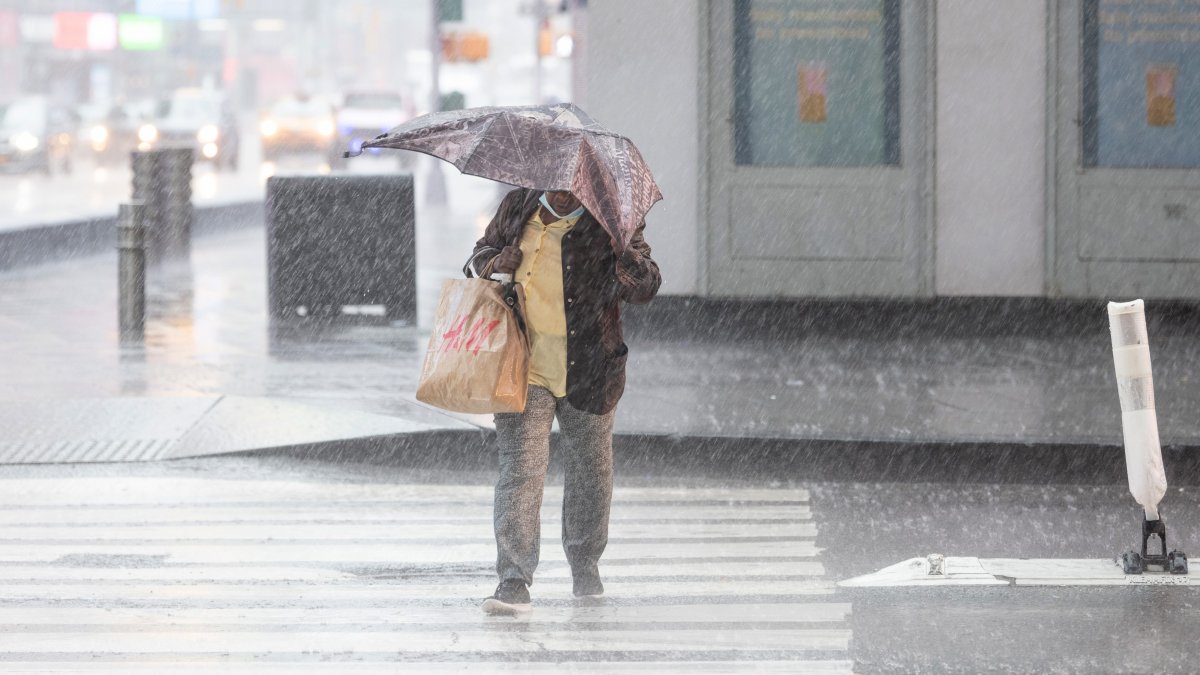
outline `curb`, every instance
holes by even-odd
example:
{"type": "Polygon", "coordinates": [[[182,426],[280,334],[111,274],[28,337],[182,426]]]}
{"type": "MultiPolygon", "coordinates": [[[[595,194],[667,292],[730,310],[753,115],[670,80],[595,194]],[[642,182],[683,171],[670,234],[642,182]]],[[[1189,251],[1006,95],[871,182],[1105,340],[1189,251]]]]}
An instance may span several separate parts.
{"type": "MultiPolygon", "coordinates": [[[[4,271],[90,255],[115,249],[117,244],[116,234],[117,216],[115,212],[110,216],[90,217],[50,224],[34,225],[19,229],[0,232],[0,271],[4,271]]],[[[236,228],[248,222],[261,223],[263,218],[263,201],[257,200],[207,206],[194,207],[193,236],[199,236],[236,228]]]]}
{"type": "MultiPolygon", "coordinates": [[[[1106,298],[1023,297],[993,296],[944,296],[928,298],[826,298],[798,297],[793,298],[663,295],[644,305],[626,305],[621,312],[626,331],[666,339],[701,341],[758,340],[794,340],[817,334],[854,339],[873,336],[912,338],[933,335],[943,338],[967,339],[979,337],[1026,337],[1102,339],[1107,344],[1108,328],[1106,298]]],[[[1195,335],[1200,329],[1200,300],[1188,298],[1147,298],[1147,321],[1152,338],[1174,335],[1195,335]]]]}
{"type": "MultiPolygon", "coordinates": [[[[919,482],[965,484],[1056,484],[1119,485],[1127,482],[1123,446],[1067,443],[880,441],[708,437],[614,433],[614,463],[617,473],[662,476],[845,482],[919,482]]],[[[495,431],[483,429],[422,432],[250,451],[238,454],[253,456],[281,456],[321,462],[371,464],[410,469],[494,471],[497,465],[494,447],[495,431]]],[[[1200,485],[1200,444],[1164,446],[1163,455],[1170,485],[1200,485]]],[[[552,438],[552,470],[561,470],[559,440],[557,432],[552,438]]]]}

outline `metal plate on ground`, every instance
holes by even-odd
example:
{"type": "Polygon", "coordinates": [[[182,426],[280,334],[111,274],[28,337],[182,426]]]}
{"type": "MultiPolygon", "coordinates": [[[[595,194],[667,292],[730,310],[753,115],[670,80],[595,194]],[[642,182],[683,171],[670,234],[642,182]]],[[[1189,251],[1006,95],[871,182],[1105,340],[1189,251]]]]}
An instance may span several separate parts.
{"type": "Polygon", "coordinates": [[[931,568],[936,565],[930,558],[913,558],[873,573],[841,581],[838,585],[843,588],[925,588],[966,586],[1200,586],[1200,579],[1195,575],[1176,575],[1160,573],[1148,573],[1140,575],[1126,575],[1116,559],[982,559],[971,557],[946,557],[940,561],[942,574],[931,574],[931,568]]]}
{"type": "Polygon", "coordinates": [[[216,396],[199,397],[82,399],[17,401],[0,401],[0,428],[5,432],[0,444],[0,463],[42,463],[146,461],[163,458],[174,443],[201,419],[221,398],[216,396]]]}
{"type": "Polygon", "coordinates": [[[313,405],[263,398],[205,396],[179,397],[88,399],[55,399],[28,401],[0,401],[0,428],[4,431],[0,446],[0,464],[150,461],[173,458],[288,447],[435,430],[446,427],[408,418],[329,409],[313,405]]]}

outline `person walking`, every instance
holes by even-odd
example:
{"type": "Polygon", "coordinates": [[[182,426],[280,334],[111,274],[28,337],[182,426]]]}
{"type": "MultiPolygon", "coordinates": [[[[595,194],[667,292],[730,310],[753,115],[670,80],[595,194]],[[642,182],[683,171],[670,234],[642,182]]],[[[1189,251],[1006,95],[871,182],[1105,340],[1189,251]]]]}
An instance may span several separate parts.
{"type": "Polygon", "coordinates": [[[656,295],[662,278],[643,236],[644,219],[623,251],[617,254],[610,235],[571,192],[517,188],[506,195],[464,268],[465,275],[511,274],[523,287],[526,299],[524,310],[530,346],[527,406],[523,412],[495,414],[500,472],[495,492],[494,517],[499,585],[481,607],[488,614],[514,614],[531,608],[529,591],[539,559],[540,512],[549,457],[551,426],[556,417],[565,440],[562,541],[573,579],[575,597],[600,597],[604,591],[597,564],[606,547],[612,490],[612,432],[615,407],[624,390],[627,349],[621,332],[620,302],[647,303],[656,295]]]}

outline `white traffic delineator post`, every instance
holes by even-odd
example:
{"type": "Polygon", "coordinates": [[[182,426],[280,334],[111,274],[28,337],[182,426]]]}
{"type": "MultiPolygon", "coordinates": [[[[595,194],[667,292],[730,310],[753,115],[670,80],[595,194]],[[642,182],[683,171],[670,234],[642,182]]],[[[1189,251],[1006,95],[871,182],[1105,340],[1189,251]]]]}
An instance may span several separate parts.
{"type": "Polygon", "coordinates": [[[1144,508],[1146,521],[1159,520],[1158,505],[1166,491],[1167,483],[1162,460],[1155,409],[1150,355],[1143,300],[1125,303],[1109,302],[1108,309],[1114,364],[1122,414],[1122,423],[1129,489],[1135,500],[1144,508]]]}
{"type": "Polygon", "coordinates": [[[1165,523],[1159,514],[1158,505],[1166,491],[1167,483],[1162,459],[1155,408],[1151,362],[1143,300],[1122,303],[1109,302],[1108,309],[1114,364],[1122,414],[1122,424],[1129,488],[1132,496],[1144,509],[1141,552],[1129,551],[1122,555],[1122,564],[1126,574],[1140,574],[1147,570],[1187,574],[1186,555],[1177,551],[1167,552],[1165,523]],[[1160,552],[1154,555],[1147,550],[1150,537],[1157,537],[1160,552]]]}

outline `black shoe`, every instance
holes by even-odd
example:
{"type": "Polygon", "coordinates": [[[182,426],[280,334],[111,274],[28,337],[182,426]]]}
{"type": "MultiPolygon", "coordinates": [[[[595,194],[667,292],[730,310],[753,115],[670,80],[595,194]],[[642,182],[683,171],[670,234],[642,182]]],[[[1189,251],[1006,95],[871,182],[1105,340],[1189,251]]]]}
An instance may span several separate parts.
{"type": "Polygon", "coordinates": [[[574,577],[573,588],[573,593],[576,598],[598,598],[603,596],[604,592],[604,588],[597,572],[590,572],[578,575],[574,577]]]}
{"type": "Polygon", "coordinates": [[[500,583],[491,597],[485,599],[482,605],[482,610],[489,615],[501,615],[510,616],[523,612],[530,611],[531,607],[530,596],[525,583],[521,580],[509,579],[500,583]]]}

